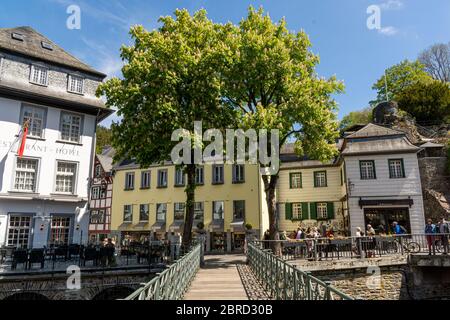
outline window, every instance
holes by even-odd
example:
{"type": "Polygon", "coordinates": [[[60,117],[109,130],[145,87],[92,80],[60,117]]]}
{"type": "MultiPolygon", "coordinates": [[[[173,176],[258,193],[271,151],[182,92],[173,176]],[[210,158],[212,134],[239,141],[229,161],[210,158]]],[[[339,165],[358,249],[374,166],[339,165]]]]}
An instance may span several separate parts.
{"type": "Polygon", "coordinates": [[[241,183],[245,182],[245,166],[243,165],[233,165],[233,183],[241,183]]]}
{"type": "Polygon", "coordinates": [[[290,176],[290,187],[291,189],[295,189],[302,188],[302,174],[300,173],[291,173],[290,176]]]}
{"type": "Polygon", "coordinates": [[[167,206],[168,205],[164,203],[162,204],[157,204],[157,221],[161,222],[165,222],[166,220],[167,206]]]}
{"type": "Polygon", "coordinates": [[[327,203],[317,203],[317,219],[327,219],[328,217],[328,210],[327,203]]]}
{"type": "Polygon", "coordinates": [[[61,114],[61,140],[75,143],[79,143],[81,139],[81,135],[82,117],[79,115],[63,112],[61,114]]]}
{"type": "Polygon", "coordinates": [[[7,245],[12,246],[18,248],[28,248],[29,244],[29,240],[31,228],[32,216],[12,216],[11,214],[9,221],[7,241],[7,245]]]}
{"type": "Polygon", "coordinates": [[[196,167],[195,182],[198,185],[203,185],[204,183],[204,168],[202,167],[196,167]]]}
{"type": "Polygon", "coordinates": [[[141,204],[140,207],[140,212],[139,219],[141,222],[144,221],[149,221],[149,204],[141,204]]]}
{"type": "Polygon", "coordinates": [[[134,188],[134,180],[135,176],[134,172],[129,172],[125,174],[125,190],[133,190],[134,188]]]}
{"type": "Polygon", "coordinates": [[[322,171],[318,172],[314,172],[314,187],[327,187],[327,178],[326,171],[322,171]]]}
{"type": "Polygon", "coordinates": [[[106,198],[107,194],[107,188],[103,186],[101,187],[100,188],[100,198],[102,199],[106,198]]]}
{"type": "Polygon", "coordinates": [[[390,160],[389,161],[389,170],[390,178],[392,179],[405,178],[405,174],[404,167],[403,159],[392,159],[390,160]]]}
{"type": "Polygon", "coordinates": [[[48,86],[48,69],[44,67],[35,65],[32,65],[31,67],[30,82],[36,84],[44,86],[48,86]]]}
{"type": "Polygon", "coordinates": [[[292,206],[292,219],[295,220],[301,220],[302,218],[302,203],[293,203],[292,206]]]}
{"type": "Polygon", "coordinates": [[[174,220],[176,220],[180,221],[180,220],[184,221],[185,209],[185,203],[174,203],[174,220]]]}
{"type": "Polygon", "coordinates": [[[222,201],[213,201],[213,220],[223,220],[224,218],[224,202],[222,201]]]}
{"type": "Polygon", "coordinates": [[[212,183],[215,184],[223,184],[224,182],[224,169],[223,165],[213,165],[212,169],[213,171],[213,178],[212,183]]]}
{"type": "Polygon", "coordinates": [[[53,218],[52,216],[51,226],[50,243],[52,244],[65,245],[69,244],[70,223],[71,221],[70,217],[62,217],[54,216],[53,218]]]}
{"type": "Polygon", "coordinates": [[[73,75],[69,75],[68,84],[68,91],[74,93],[83,94],[83,89],[84,79],[81,77],[73,75]]]}
{"type": "Polygon", "coordinates": [[[91,195],[91,199],[96,200],[94,199],[99,199],[100,197],[100,187],[93,187],[92,190],[91,195]]]}
{"type": "Polygon", "coordinates": [[[376,179],[375,164],[375,162],[371,160],[366,160],[368,161],[360,161],[360,172],[361,180],[369,180],[376,179]]]}
{"type": "Polygon", "coordinates": [[[43,133],[45,117],[45,113],[46,113],[45,109],[33,106],[25,105],[22,110],[22,115],[21,119],[23,124],[28,121],[29,123],[28,128],[28,132],[29,136],[34,137],[41,138],[43,137],[43,133]]]}
{"type": "Polygon", "coordinates": [[[55,192],[59,193],[63,193],[74,194],[75,192],[76,175],[77,169],[77,164],[69,162],[57,161],[56,185],[55,192]]]}
{"type": "Polygon", "coordinates": [[[103,169],[102,171],[102,168],[100,164],[99,164],[95,166],[95,177],[97,178],[101,177],[103,169]]]}
{"type": "Polygon", "coordinates": [[[90,220],[90,224],[101,224],[105,223],[105,210],[101,209],[103,210],[93,210],[91,211],[90,220]]]}
{"type": "Polygon", "coordinates": [[[233,221],[241,221],[245,220],[245,201],[243,200],[239,200],[237,201],[233,201],[233,221]]]}
{"type": "Polygon", "coordinates": [[[158,173],[158,182],[157,186],[160,188],[168,187],[167,186],[167,179],[168,171],[166,170],[159,170],[158,173]]]}
{"type": "Polygon", "coordinates": [[[204,219],[204,206],[203,202],[195,202],[194,207],[194,220],[197,221],[203,221],[204,219]]]}
{"type": "Polygon", "coordinates": [[[145,171],[141,173],[141,189],[149,189],[151,184],[151,171],[145,171]]]}
{"type": "Polygon", "coordinates": [[[185,184],[185,175],[183,169],[179,168],[178,167],[175,171],[175,186],[184,186],[185,184]]]}
{"type": "Polygon", "coordinates": [[[133,218],[133,209],[132,205],[124,205],[123,220],[125,222],[132,222],[133,218]]]}
{"type": "Polygon", "coordinates": [[[15,191],[34,192],[36,191],[36,187],[38,164],[38,160],[36,159],[17,158],[15,177],[14,188],[15,191]]]}

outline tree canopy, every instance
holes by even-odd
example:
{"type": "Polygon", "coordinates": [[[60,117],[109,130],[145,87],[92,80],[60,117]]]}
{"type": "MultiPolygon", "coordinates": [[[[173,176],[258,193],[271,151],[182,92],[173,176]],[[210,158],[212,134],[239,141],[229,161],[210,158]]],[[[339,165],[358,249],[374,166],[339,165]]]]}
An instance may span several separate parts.
{"type": "Polygon", "coordinates": [[[339,126],[341,131],[345,130],[345,129],[357,124],[367,124],[371,122],[372,120],[372,115],[373,109],[374,108],[370,107],[365,108],[365,109],[357,111],[353,111],[343,117],[341,121],[339,126]]]}
{"type": "Polygon", "coordinates": [[[98,154],[102,153],[104,147],[109,146],[111,146],[112,134],[111,129],[100,125],[97,126],[96,139],[96,153],[98,154]]]}
{"type": "Polygon", "coordinates": [[[426,71],[435,79],[444,82],[450,82],[450,43],[446,44],[440,43],[436,44],[425,50],[419,55],[419,60],[424,66],[426,71]]]}

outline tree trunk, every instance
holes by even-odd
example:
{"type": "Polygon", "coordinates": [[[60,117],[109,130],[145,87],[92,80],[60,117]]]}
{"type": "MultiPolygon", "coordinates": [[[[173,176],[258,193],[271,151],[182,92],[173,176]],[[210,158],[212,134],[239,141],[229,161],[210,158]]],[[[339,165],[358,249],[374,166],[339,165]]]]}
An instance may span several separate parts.
{"type": "MultiPolygon", "coordinates": [[[[266,201],[268,210],[269,218],[269,226],[270,240],[280,240],[279,234],[277,226],[277,215],[276,200],[275,196],[276,186],[279,176],[278,175],[266,176],[262,176],[263,181],[264,183],[264,187],[266,195],[266,201]]],[[[272,241],[270,246],[274,254],[279,255],[281,251],[281,245],[279,241],[272,241]]]]}
{"type": "Polygon", "coordinates": [[[196,186],[195,180],[196,168],[196,164],[188,164],[185,169],[187,176],[187,185],[185,190],[186,196],[186,213],[183,234],[183,238],[182,242],[184,248],[189,248],[192,240],[192,231],[194,219],[195,190],[196,186]]]}

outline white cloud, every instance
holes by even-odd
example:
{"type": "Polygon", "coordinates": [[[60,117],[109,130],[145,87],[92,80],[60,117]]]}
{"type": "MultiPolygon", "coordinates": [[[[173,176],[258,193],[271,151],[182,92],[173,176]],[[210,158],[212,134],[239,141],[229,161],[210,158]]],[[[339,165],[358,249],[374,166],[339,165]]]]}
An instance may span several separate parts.
{"type": "Polygon", "coordinates": [[[404,7],[404,3],[402,1],[398,0],[387,0],[389,1],[380,4],[381,9],[384,10],[399,10],[403,8],[404,7]]]}
{"type": "Polygon", "coordinates": [[[396,28],[392,26],[386,26],[388,27],[384,27],[378,30],[379,33],[386,36],[393,36],[397,34],[398,34],[399,30],[396,28]]]}

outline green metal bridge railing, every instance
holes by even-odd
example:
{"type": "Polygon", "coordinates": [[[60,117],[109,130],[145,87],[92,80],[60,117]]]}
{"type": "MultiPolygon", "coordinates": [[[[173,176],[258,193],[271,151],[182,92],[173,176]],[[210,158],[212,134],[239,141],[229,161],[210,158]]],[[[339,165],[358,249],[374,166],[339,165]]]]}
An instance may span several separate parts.
{"type": "Polygon", "coordinates": [[[247,258],[250,267],[258,279],[262,282],[266,289],[272,296],[275,300],[353,300],[353,298],[333,287],[330,282],[325,282],[313,276],[308,272],[302,271],[274,255],[271,250],[264,250],[252,243],[248,243],[247,258]]]}
{"type": "Polygon", "coordinates": [[[198,270],[199,270],[202,257],[202,244],[197,244],[185,255],[179,260],[154,278],[149,282],[126,298],[123,300],[179,300],[183,298],[198,270]]]}

